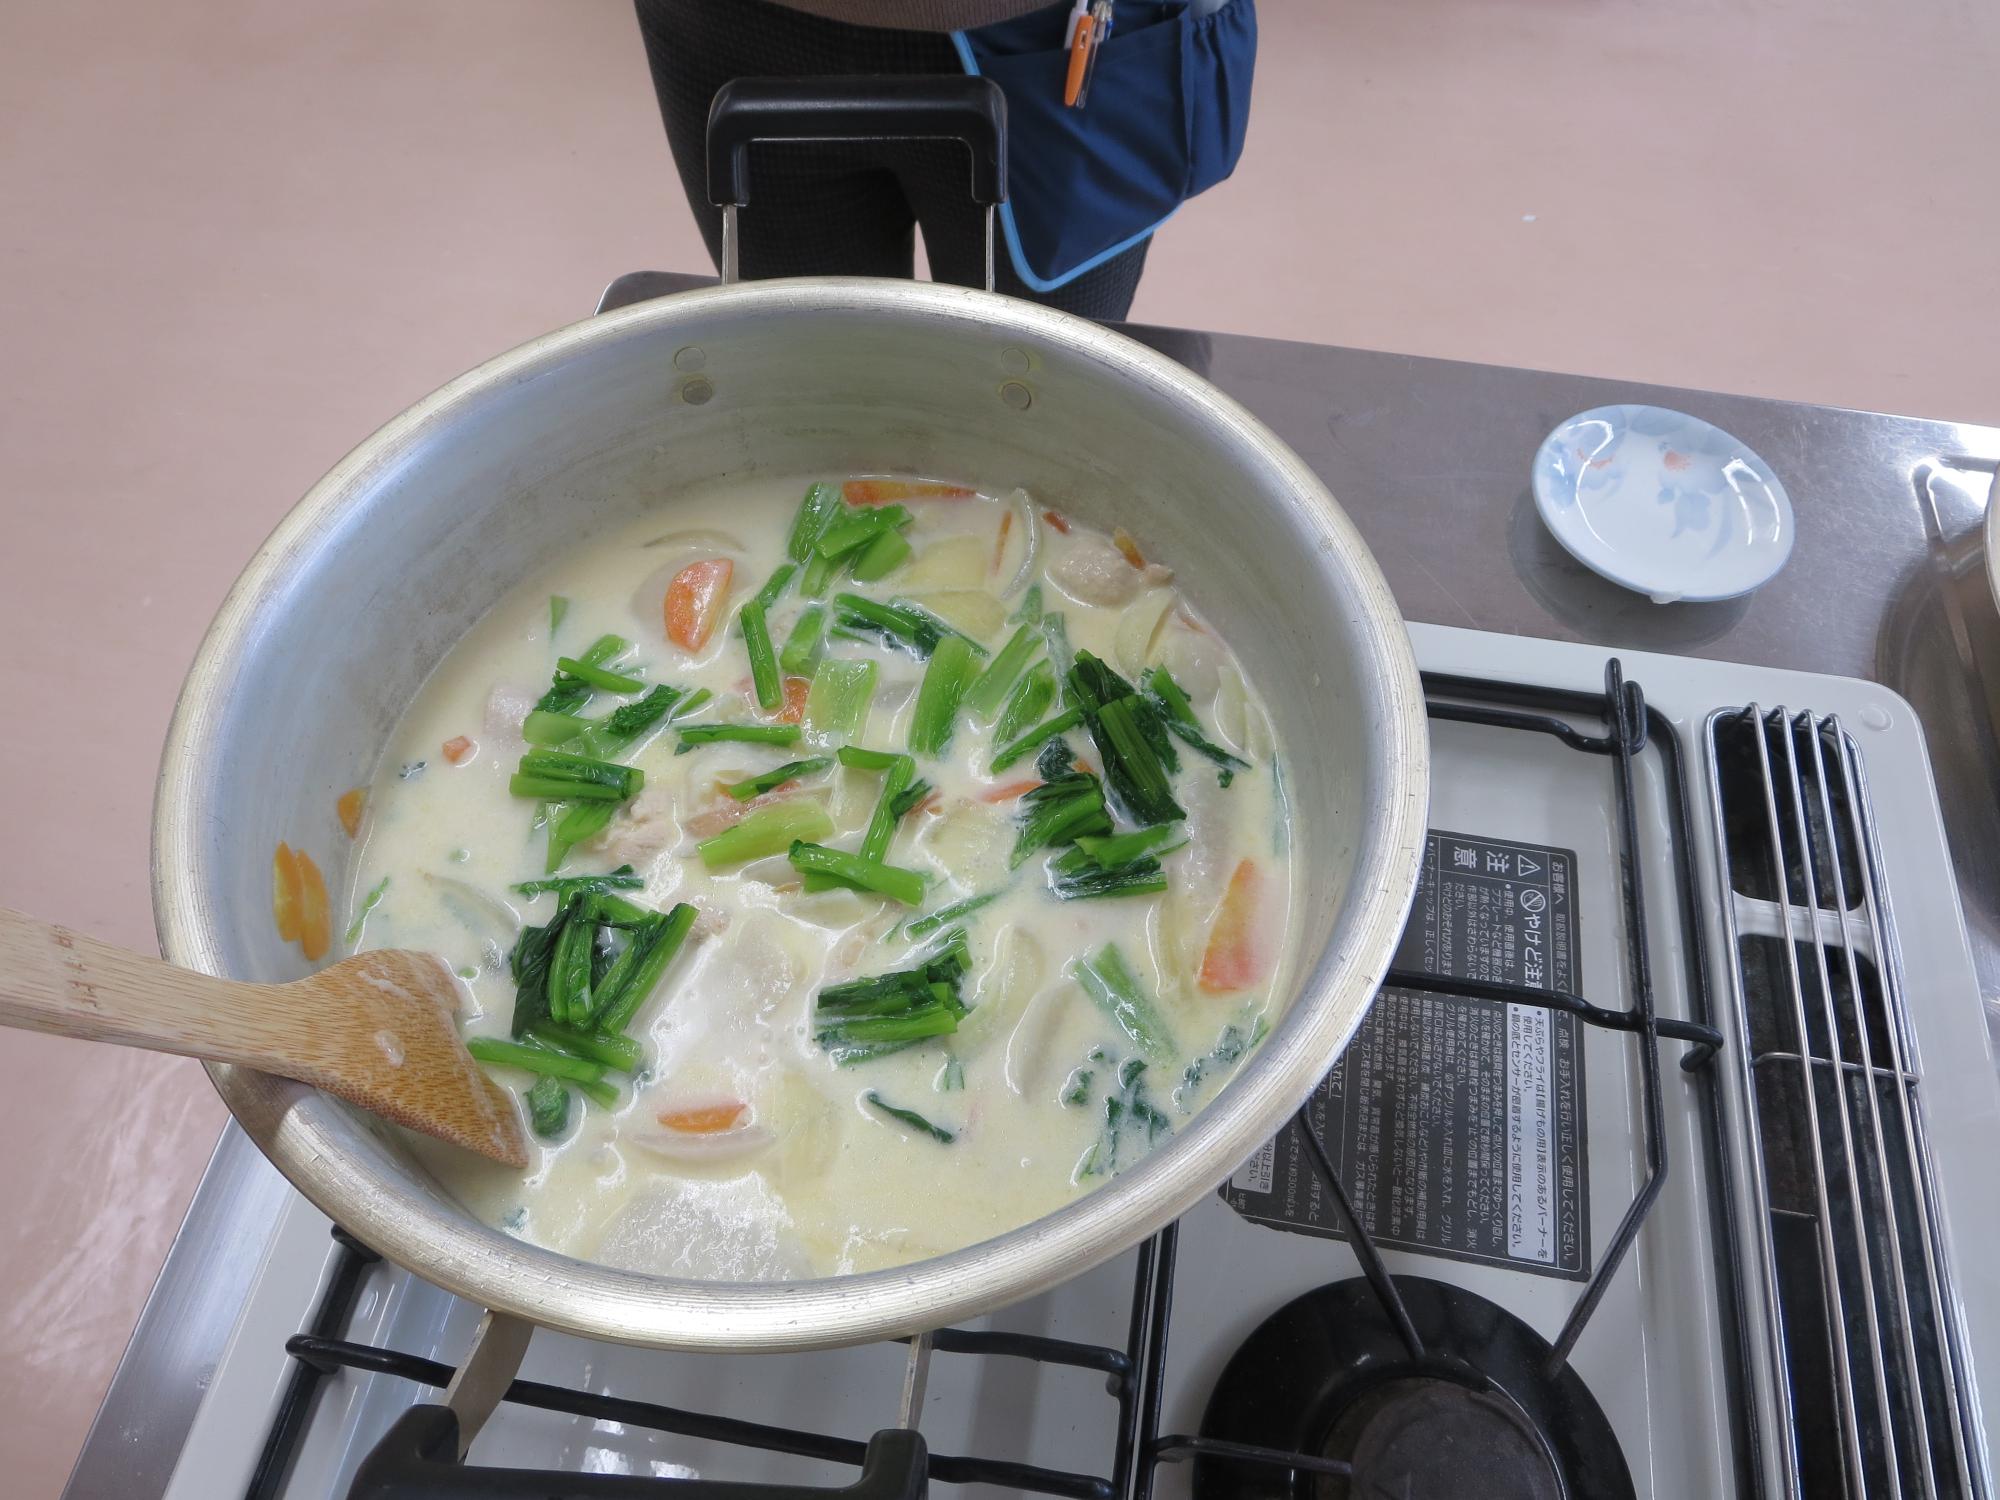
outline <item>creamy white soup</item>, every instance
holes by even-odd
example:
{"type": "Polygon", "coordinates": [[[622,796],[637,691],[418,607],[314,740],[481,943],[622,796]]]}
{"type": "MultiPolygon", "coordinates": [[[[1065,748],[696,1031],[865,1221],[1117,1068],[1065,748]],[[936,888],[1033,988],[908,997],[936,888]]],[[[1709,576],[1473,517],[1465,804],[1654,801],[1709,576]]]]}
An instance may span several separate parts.
{"type": "Polygon", "coordinates": [[[486,1221],[542,1246],[618,1267],[707,1278],[791,1278],[863,1271],[939,1254],[1023,1225],[1104,1183],[1171,1138],[1242,1065],[1283,1004],[1294,888],[1278,752],[1254,684],[1143,538],[1105,534],[1034,503],[925,481],[804,479],[717,484],[579,548],[506,597],[449,655],[408,711],[369,797],[347,910],[349,946],[433,950],[465,980],[467,1044],[523,1101],[535,1142],[525,1174],[419,1139],[414,1147],[446,1188],[486,1221]]]}

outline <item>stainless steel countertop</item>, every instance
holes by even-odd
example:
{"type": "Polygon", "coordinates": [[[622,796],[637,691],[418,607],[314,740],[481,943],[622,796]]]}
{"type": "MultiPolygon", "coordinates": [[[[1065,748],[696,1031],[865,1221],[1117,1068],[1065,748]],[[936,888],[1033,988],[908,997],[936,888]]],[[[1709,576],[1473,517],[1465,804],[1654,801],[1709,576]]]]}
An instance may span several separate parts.
{"type": "MultiPolygon", "coordinates": [[[[1276,340],[1132,325],[1126,331],[1208,377],[1267,421],[1327,482],[1372,547],[1409,620],[1875,679],[1914,705],[1926,730],[1991,1029],[2000,1027],[2000,803],[2000,747],[1993,705],[2000,705],[2000,620],[1986,587],[1978,535],[2000,452],[2000,429],[1276,340]],[[1750,598],[1725,603],[1660,606],[1598,578],[1568,556],[1539,523],[1528,487],[1529,461],[1544,435],[1566,415],[1611,402],[1657,402],[1710,420],[1754,447],[1785,482],[1797,512],[1797,544],[1786,570],[1750,598]]],[[[66,1496],[147,1498],[163,1491],[286,1189],[233,1124],[224,1135],[81,1453],[66,1496]]],[[[645,271],[612,282],[601,309],[697,286],[706,279],[645,271]]]]}

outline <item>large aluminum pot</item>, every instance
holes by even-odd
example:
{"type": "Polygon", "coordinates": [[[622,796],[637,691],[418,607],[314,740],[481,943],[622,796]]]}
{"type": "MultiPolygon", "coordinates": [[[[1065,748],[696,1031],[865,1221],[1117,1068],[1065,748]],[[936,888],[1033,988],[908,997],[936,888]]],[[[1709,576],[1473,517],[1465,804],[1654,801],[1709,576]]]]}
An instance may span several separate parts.
{"type": "Polygon", "coordinates": [[[1125,525],[1176,567],[1188,594],[1235,646],[1271,707],[1282,748],[1301,891],[1295,989],[1281,1025],[1214,1102],[1142,1165],[1050,1216],[975,1246],[900,1269],[793,1284],[710,1284],[607,1269],[533,1247],[479,1222],[449,1197],[388,1131],[310,1088],[229,1066],[210,1072],[248,1134],[314,1204],[389,1259],[485,1307],[594,1338],[665,1346],[746,1349],[837,1345],[936,1327],[1031,1294],[1097,1264],[1183,1213],[1278,1129],[1328,1068],[1366,1011],[1401,931],[1417,880],[1428,788],[1428,724],[1403,624],[1371,556],[1322,484],[1268,429],[1196,376],[1135,342],[1080,319],[988,293],[930,284],[816,278],[700,289],[596,317],[529,343],[465,375],[390,422],[337,465],[279,526],[236,583],[192,665],[166,744],[155,813],[153,880],[159,937],[170,960],[214,974],[275,982],[300,971],[270,920],[271,850],[281,838],[314,854],[340,891],[348,844],[333,815],[338,793],[370,779],[397,719],[450,648],[508,588],[580,538],[713,476],[899,471],[967,476],[1001,489],[1019,485],[1098,526],[1125,525]]]}

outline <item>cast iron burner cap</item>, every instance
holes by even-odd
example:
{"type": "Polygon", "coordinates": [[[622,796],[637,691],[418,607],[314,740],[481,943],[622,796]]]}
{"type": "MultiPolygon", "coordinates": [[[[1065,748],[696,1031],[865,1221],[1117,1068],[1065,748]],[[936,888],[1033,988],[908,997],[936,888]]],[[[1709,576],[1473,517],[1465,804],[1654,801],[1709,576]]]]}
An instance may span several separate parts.
{"type": "Polygon", "coordinates": [[[1395,1283],[1426,1351],[1422,1360],[1411,1357],[1365,1279],[1319,1287],[1274,1313],[1240,1347],[1219,1378],[1201,1425],[1202,1437],[1342,1460],[1352,1467],[1349,1478],[1208,1457],[1196,1462],[1192,1487],[1198,1500],[1549,1500],[1617,1500],[1635,1491],[1608,1421],[1575,1372],[1566,1367],[1552,1380],[1541,1373],[1551,1346],[1507,1310],[1448,1283],[1398,1276],[1395,1283]]]}

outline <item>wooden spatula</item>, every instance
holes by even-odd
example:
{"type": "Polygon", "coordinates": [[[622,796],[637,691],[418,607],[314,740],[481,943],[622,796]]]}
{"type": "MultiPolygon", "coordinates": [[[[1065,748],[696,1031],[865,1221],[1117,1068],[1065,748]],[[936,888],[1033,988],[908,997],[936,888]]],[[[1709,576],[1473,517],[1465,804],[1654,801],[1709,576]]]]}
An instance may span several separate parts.
{"type": "Polygon", "coordinates": [[[528,1154],[519,1114],[511,1097],[466,1053],[452,1021],[460,1000],[457,983],[445,964],[433,955],[393,950],[365,952],[291,984],[263,985],[214,978],[133,953],[16,912],[0,909],[0,1024],[243,1065],[307,1083],[397,1123],[516,1167],[526,1167],[528,1154]]]}

